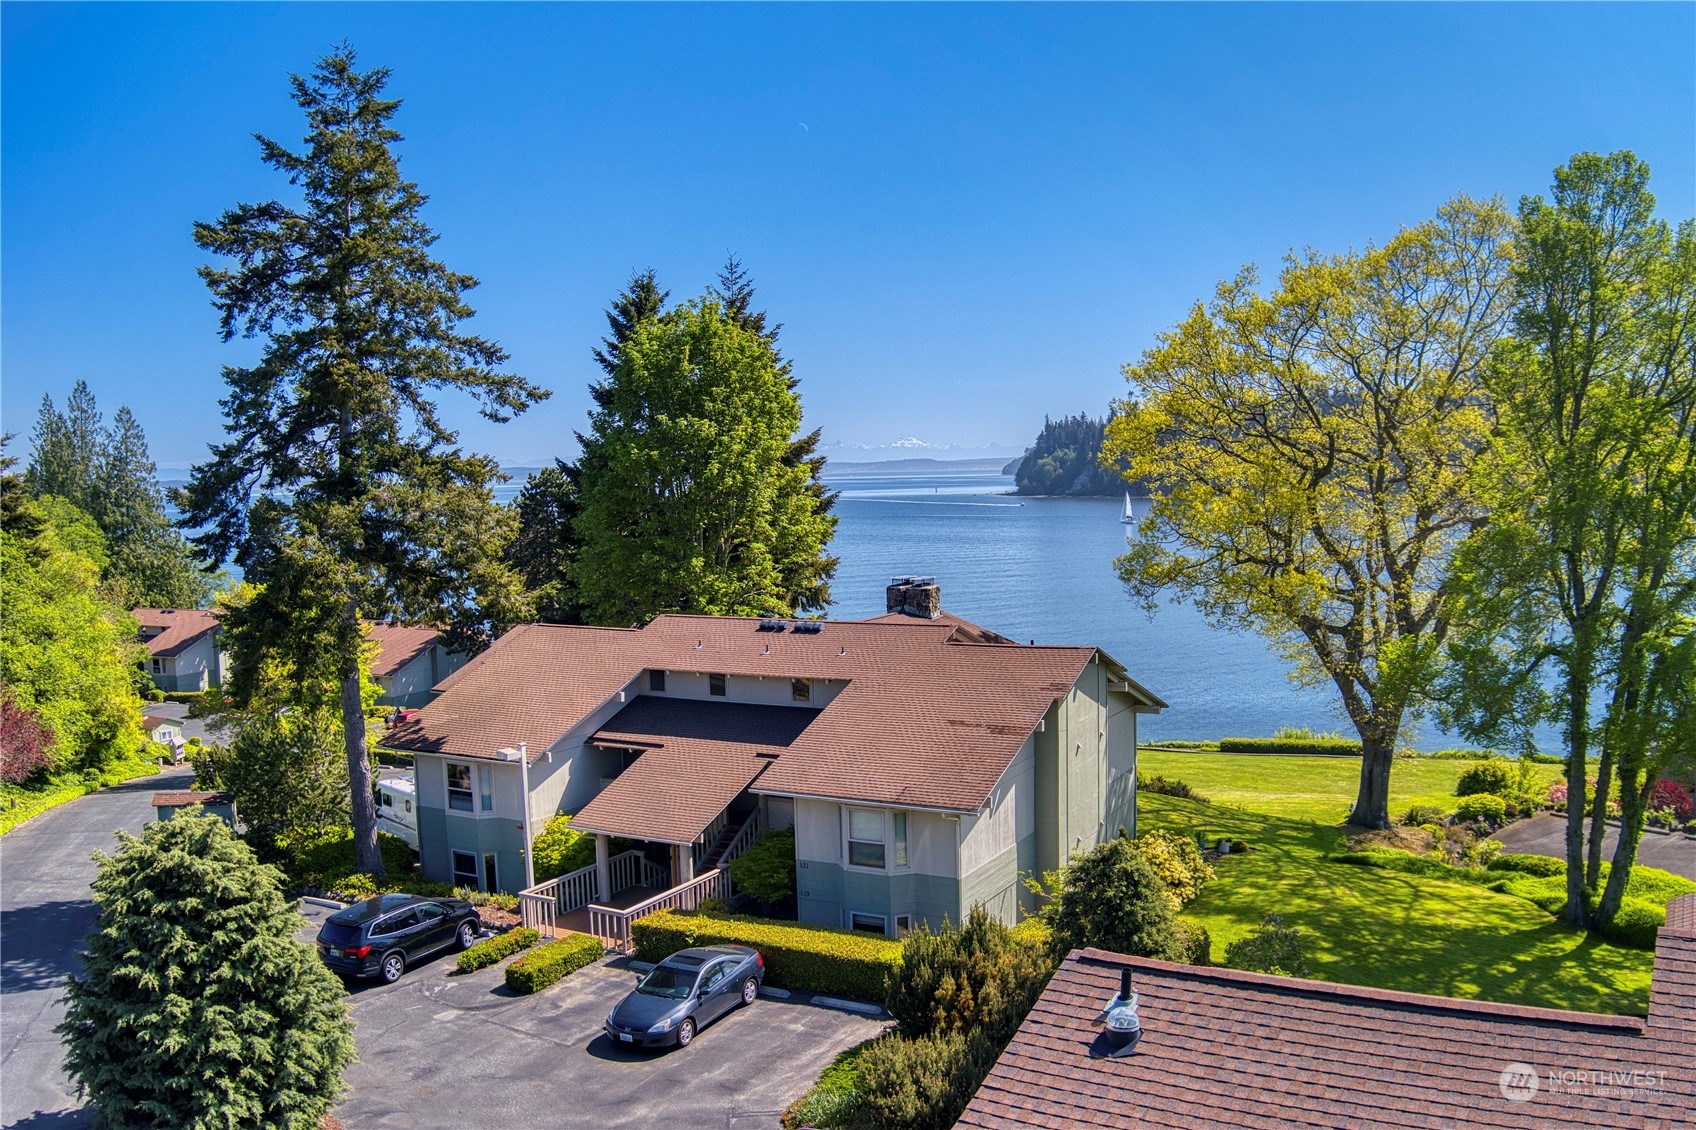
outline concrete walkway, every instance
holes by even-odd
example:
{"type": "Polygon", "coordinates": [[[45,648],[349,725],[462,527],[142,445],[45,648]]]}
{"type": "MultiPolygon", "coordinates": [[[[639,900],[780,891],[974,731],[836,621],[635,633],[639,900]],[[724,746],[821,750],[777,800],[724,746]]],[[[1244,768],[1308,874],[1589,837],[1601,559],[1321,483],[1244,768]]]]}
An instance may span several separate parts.
{"type": "Polygon", "coordinates": [[[97,869],[90,856],[96,850],[114,852],[116,828],[137,832],[156,815],[149,801],[155,791],[192,788],[193,771],[185,766],[84,796],[33,818],[0,838],[0,1037],[0,1126],[64,1129],[89,1125],[92,1120],[62,1070],[63,1049],[53,1029],[63,1017],[62,983],[77,963],[82,941],[94,923],[95,909],[89,888],[97,869]]]}
{"type": "MultiPolygon", "coordinates": [[[[1566,817],[1562,815],[1540,813],[1532,818],[1509,825],[1492,837],[1502,843],[1508,852],[1543,855],[1565,860],[1566,817]]],[[[1636,863],[1661,869],[1696,881],[1696,839],[1680,834],[1664,834],[1646,829],[1639,845],[1636,863]]],[[[1604,839],[1604,859],[1611,859],[1617,840],[1618,828],[1609,825],[1604,839]]]]}

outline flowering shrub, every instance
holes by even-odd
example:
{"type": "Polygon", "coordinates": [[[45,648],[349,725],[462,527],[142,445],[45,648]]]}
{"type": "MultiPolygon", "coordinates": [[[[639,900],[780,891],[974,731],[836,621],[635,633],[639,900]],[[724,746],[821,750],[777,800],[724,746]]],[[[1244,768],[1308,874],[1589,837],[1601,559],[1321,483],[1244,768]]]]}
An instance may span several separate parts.
{"type": "Polygon", "coordinates": [[[1547,803],[1556,810],[1564,811],[1567,805],[1568,789],[1566,781],[1557,781],[1549,786],[1547,794],[1547,803]]]}
{"type": "Polygon", "coordinates": [[[1669,809],[1678,820],[1689,821],[1696,812],[1696,805],[1686,790],[1675,781],[1663,778],[1657,781],[1651,790],[1648,805],[1650,809],[1669,809]]]}

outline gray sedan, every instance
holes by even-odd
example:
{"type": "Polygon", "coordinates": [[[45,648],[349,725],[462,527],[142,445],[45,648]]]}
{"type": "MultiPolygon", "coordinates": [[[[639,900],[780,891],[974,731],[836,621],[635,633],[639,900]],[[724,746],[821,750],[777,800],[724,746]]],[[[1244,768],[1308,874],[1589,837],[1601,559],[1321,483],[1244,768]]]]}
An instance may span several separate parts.
{"type": "Polygon", "coordinates": [[[637,1046],[688,1046],[699,1029],[738,1006],[754,1003],[766,972],[761,954],[748,946],[718,945],[681,950],[660,962],[607,1016],[604,1030],[615,1043],[637,1046]]]}

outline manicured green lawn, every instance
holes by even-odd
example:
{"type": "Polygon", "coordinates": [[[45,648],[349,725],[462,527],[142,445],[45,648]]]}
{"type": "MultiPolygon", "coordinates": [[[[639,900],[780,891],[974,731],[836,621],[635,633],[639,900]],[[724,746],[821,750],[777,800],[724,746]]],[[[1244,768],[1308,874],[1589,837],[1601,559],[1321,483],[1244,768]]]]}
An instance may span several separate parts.
{"type": "MultiPolygon", "coordinates": [[[[1144,749],[1138,752],[1138,767],[1141,774],[1180,779],[1218,805],[1240,806],[1246,810],[1331,825],[1343,822],[1358,792],[1360,765],[1358,758],[1176,752],[1144,749]]],[[[1401,759],[1395,761],[1390,774],[1390,812],[1393,819],[1413,804],[1431,804],[1452,812],[1457,800],[1453,793],[1458,778],[1474,762],[1455,760],[1401,759]]],[[[1537,794],[1560,776],[1558,765],[1537,765],[1537,794]]]]}
{"type": "MultiPolygon", "coordinates": [[[[1344,849],[1339,828],[1151,794],[1139,795],[1139,832],[1157,828],[1247,841],[1254,851],[1220,859],[1216,877],[1184,912],[1210,930],[1214,961],[1222,961],[1225,944],[1249,932],[1267,913],[1277,913],[1314,936],[1313,974],[1326,980],[1418,992],[1578,1010],[1644,1014],[1653,954],[1605,943],[1564,927],[1529,902],[1468,884],[1330,862],[1325,855],[1344,849]]],[[[1232,762],[1319,760],[1234,756],[1232,762]]],[[[1172,769],[1145,766],[1144,771],[1174,776],[1172,769]]],[[[1214,791],[1197,780],[1189,781],[1205,793],[1214,791]]]]}

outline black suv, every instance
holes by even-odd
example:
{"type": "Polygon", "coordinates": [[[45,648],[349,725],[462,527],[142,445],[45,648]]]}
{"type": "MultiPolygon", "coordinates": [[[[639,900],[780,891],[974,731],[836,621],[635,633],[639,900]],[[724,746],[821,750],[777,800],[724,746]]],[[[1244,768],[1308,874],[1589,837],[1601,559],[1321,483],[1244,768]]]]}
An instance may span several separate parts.
{"type": "Polygon", "coordinates": [[[331,970],[348,977],[380,976],[386,983],[397,981],[409,964],[454,944],[463,950],[474,944],[481,929],[480,917],[468,902],[451,898],[434,899],[404,894],[386,894],[346,907],[329,918],[316,938],[318,954],[331,970]]]}

